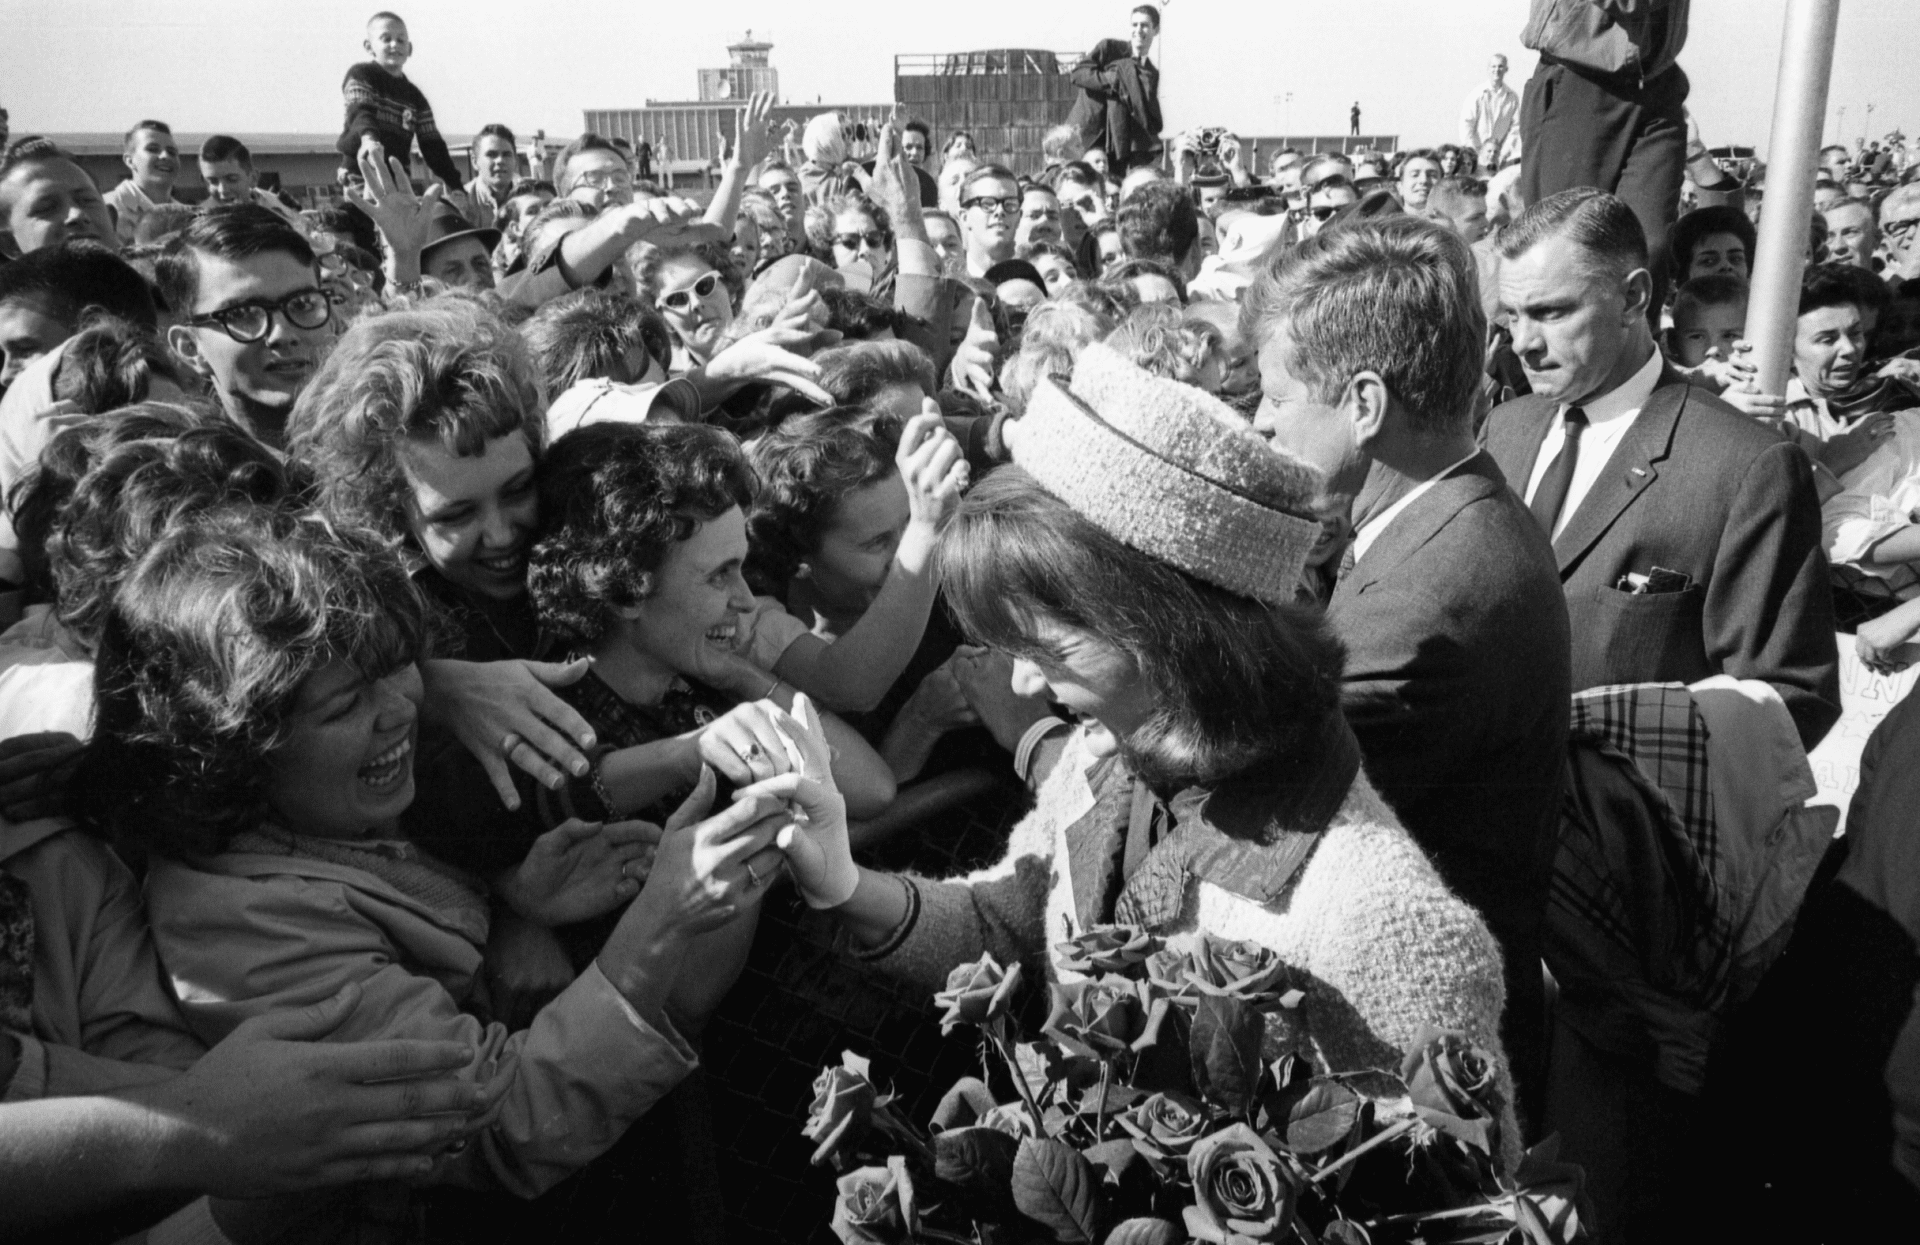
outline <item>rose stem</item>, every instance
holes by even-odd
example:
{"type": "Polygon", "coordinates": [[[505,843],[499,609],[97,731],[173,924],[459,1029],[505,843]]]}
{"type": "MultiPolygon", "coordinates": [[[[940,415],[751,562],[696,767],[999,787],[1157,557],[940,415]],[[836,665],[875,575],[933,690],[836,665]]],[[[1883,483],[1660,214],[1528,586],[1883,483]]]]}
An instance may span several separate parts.
{"type": "Polygon", "coordinates": [[[1109,1060],[1101,1059],[1101,1068],[1100,1097],[1097,1108],[1096,1117],[1095,1144],[1098,1145],[1104,1138],[1104,1128],[1111,1071],[1111,1064],[1109,1060]]]}
{"type": "Polygon", "coordinates": [[[1408,1118],[1396,1123],[1320,1170],[1311,1177],[1311,1182],[1318,1183],[1370,1150],[1409,1131],[1418,1123],[1418,1119],[1408,1118]]]}
{"type": "Polygon", "coordinates": [[[1036,1136],[1043,1138],[1047,1136],[1042,1116],[1032,1092],[1004,1030],[1005,1018],[997,1018],[991,1022],[989,1032],[1009,1070],[1015,1085],[1032,1118],[1036,1131],[1036,1136]]]}

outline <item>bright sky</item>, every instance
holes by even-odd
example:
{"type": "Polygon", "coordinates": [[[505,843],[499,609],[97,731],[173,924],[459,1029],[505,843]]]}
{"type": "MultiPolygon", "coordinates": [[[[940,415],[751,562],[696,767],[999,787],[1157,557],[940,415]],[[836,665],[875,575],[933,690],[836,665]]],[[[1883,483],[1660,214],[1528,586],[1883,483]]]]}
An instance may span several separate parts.
{"type": "MultiPolygon", "coordinates": [[[[694,97],[696,69],[726,64],[725,46],[748,29],[772,42],[785,100],[863,103],[891,100],[891,55],[1013,46],[1085,51],[1100,37],[1125,34],[1126,0],[895,0],[738,0],[698,6],[655,0],[407,0],[399,5],[417,47],[409,73],[427,92],[444,131],[469,132],[490,120],[567,137],[580,130],[582,109],[694,97]]],[[[361,52],[363,22],[380,0],[0,0],[0,105],[11,110],[13,132],[119,131],[148,114],[190,131],[328,132],[341,124],[340,77],[361,52]]],[[[1460,100],[1480,80],[1491,52],[1508,53],[1517,90],[1534,65],[1517,40],[1528,9],[1524,0],[1174,0],[1165,7],[1162,96],[1168,129],[1219,123],[1243,133],[1345,133],[1349,105],[1361,101],[1367,132],[1399,132],[1410,145],[1452,139],[1460,100]]],[[[1766,145],[1785,0],[1695,0],[1684,65],[1694,82],[1690,104],[1708,141],[1766,145]]],[[[1915,0],[1843,0],[1828,117],[1828,138],[1859,135],[1871,103],[1873,137],[1893,127],[1920,134],[1920,76],[1914,63],[1920,6],[1915,0]]]]}

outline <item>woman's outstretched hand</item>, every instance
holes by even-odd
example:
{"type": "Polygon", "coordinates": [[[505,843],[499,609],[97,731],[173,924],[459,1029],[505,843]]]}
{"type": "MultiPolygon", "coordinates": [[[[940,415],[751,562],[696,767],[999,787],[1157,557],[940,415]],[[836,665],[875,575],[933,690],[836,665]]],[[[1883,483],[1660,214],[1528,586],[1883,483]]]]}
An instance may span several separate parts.
{"type": "Polygon", "coordinates": [[[800,892],[810,906],[823,909],[839,907],[852,897],[860,877],[851,855],[845,800],[836,788],[831,773],[831,752],[818,711],[807,696],[800,694],[795,696],[792,713],[776,712],[772,719],[787,751],[793,770],[748,787],[735,797],[742,801],[770,796],[786,800],[797,815],[779,830],[773,842],[783,853],[800,892]]]}

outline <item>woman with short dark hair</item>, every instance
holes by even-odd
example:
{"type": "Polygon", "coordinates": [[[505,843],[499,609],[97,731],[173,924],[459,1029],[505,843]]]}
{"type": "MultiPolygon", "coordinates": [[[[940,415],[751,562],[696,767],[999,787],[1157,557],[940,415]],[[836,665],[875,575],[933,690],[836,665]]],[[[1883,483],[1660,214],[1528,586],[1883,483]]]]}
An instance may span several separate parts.
{"type": "MultiPolygon", "coordinates": [[[[1293,587],[1320,530],[1310,507],[1320,481],[1308,466],[1270,447],[1207,394],[1135,369],[1104,345],[1081,353],[1070,387],[1043,380],[1010,432],[1015,461],[970,492],[941,547],[942,580],[965,630],[1013,658],[1012,691],[1061,701],[1081,716],[1080,727],[1042,720],[1019,742],[1017,769],[1064,736],[1064,748],[997,867],[943,882],[858,868],[847,852],[837,798],[819,776],[824,742],[804,732],[805,766],[753,790],[793,796],[808,816],[779,838],[806,901],[836,913],[865,960],[932,990],[954,966],[988,953],[1050,975],[1045,948],[1100,924],[1121,922],[1185,940],[1199,934],[1260,943],[1287,964],[1286,983],[1306,996],[1290,1022],[1269,1026],[1266,1056],[1290,1050],[1335,1073],[1387,1066],[1428,1024],[1458,1030],[1495,1053],[1504,995],[1500,950],[1477,913],[1453,895],[1361,771],[1357,745],[1340,709],[1341,650],[1317,613],[1292,605],[1293,587]]],[[[1518,1136],[1507,1114],[1506,1161],[1518,1158],[1518,1136]]]]}

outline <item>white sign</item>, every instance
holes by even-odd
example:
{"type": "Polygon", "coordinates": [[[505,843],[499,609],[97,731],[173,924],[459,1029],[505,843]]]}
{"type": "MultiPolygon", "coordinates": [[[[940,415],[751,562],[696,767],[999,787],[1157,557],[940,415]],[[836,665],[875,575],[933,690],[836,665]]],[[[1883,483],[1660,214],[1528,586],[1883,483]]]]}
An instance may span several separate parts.
{"type": "Polygon", "coordinates": [[[1920,680],[1920,665],[1911,666],[1893,675],[1879,675],[1868,668],[1857,657],[1853,635],[1838,634],[1841,718],[1808,757],[1819,792],[1811,804],[1831,804],[1840,810],[1842,831],[1847,808],[1858,784],[1861,755],[1868,737],[1890,711],[1920,680]]]}

